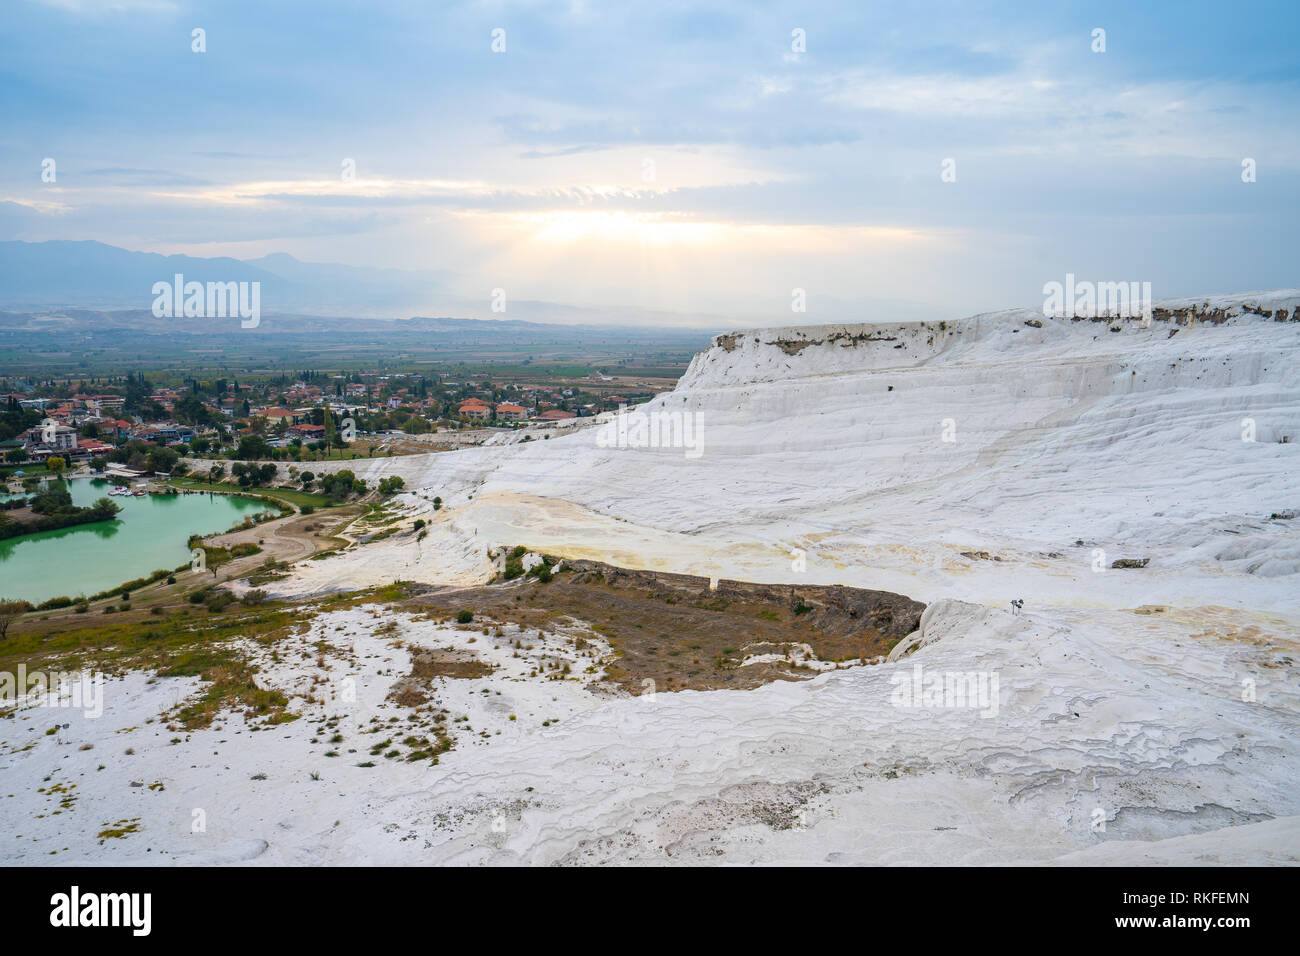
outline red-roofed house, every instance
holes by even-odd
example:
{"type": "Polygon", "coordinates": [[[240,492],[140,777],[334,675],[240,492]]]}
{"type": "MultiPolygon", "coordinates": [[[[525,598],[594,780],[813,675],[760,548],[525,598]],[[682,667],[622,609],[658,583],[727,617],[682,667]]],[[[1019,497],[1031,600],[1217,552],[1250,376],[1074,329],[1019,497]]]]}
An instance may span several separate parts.
{"type": "Polygon", "coordinates": [[[503,403],[498,405],[496,410],[498,419],[509,421],[520,421],[525,420],[529,417],[527,411],[523,406],[507,403],[503,403]]]}

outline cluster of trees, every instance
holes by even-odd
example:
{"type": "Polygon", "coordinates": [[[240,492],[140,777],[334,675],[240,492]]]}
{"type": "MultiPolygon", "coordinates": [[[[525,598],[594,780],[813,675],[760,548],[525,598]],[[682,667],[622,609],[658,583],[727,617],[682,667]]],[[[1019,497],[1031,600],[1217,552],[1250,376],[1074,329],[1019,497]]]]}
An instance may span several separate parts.
{"type": "Polygon", "coordinates": [[[272,463],[266,463],[259,465],[254,463],[236,462],[230,467],[231,475],[235,477],[240,487],[249,487],[269,484],[275,480],[277,473],[277,466],[272,463]]]}
{"type": "Polygon", "coordinates": [[[52,530],[82,524],[110,520],[122,509],[108,497],[101,497],[88,507],[78,507],[73,504],[71,494],[62,484],[49,487],[28,499],[27,504],[38,518],[28,521],[6,520],[0,523],[0,540],[39,531],[52,530]]]}
{"type": "MultiPolygon", "coordinates": [[[[0,411],[0,441],[6,441],[14,438],[23,432],[40,424],[41,420],[41,415],[35,411],[23,408],[14,397],[9,397],[0,411]]],[[[23,460],[22,458],[14,459],[10,460],[23,460]]]]}
{"type": "MultiPolygon", "coordinates": [[[[350,470],[344,470],[331,474],[317,475],[308,469],[297,473],[291,465],[290,470],[291,480],[297,481],[304,491],[317,491],[334,499],[343,499],[355,494],[365,494],[369,489],[367,483],[350,470]]],[[[236,461],[230,467],[229,472],[242,488],[271,485],[277,478],[277,466],[270,462],[261,463],[236,461]]],[[[377,490],[384,495],[392,495],[402,490],[406,484],[401,476],[389,476],[378,481],[377,490]]],[[[206,475],[212,482],[218,482],[226,478],[226,468],[220,464],[214,464],[206,475]]],[[[440,498],[435,507],[442,505],[440,498]]]]}
{"type": "Polygon", "coordinates": [[[332,474],[322,475],[319,479],[320,491],[331,498],[344,498],[352,494],[365,494],[368,489],[365,481],[357,478],[353,472],[345,469],[332,474]]]}
{"type": "Polygon", "coordinates": [[[159,421],[167,418],[167,411],[161,404],[152,398],[152,387],[142,372],[128,374],[125,382],[124,411],[129,415],[137,415],[145,421],[159,421]]]}
{"type": "MultiPolygon", "coordinates": [[[[345,469],[335,473],[317,476],[312,471],[303,471],[296,476],[304,490],[311,490],[317,483],[319,492],[336,499],[342,499],[354,494],[365,494],[368,490],[367,482],[355,476],[354,472],[345,469]]],[[[395,476],[380,480],[379,489],[383,494],[390,494],[401,488],[404,483],[402,479],[395,476]]]]}
{"type": "Polygon", "coordinates": [[[401,406],[392,410],[370,414],[358,413],[357,418],[358,426],[361,430],[375,433],[390,430],[401,430],[413,435],[425,434],[434,430],[437,417],[450,417],[454,410],[436,413],[432,410],[426,410],[418,415],[413,407],[401,406]],[[431,421],[423,415],[435,414],[435,421],[431,421]]]}
{"type": "Polygon", "coordinates": [[[170,473],[175,470],[181,456],[180,452],[170,447],[149,445],[141,442],[132,442],[114,449],[106,454],[106,461],[122,464],[132,468],[156,472],[170,473]]]}
{"type": "Polygon", "coordinates": [[[274,450],[263,436],[254,434],[241,437],[238,445],[232,457],[241,460],[254,460],[271,458],[274,450]]]}
{"type": "MultiPolygon", "coordinates": [[[[244,460],[302,461],[302,448],[315,452],[324,452],[331,448],[348,448],[348,444],[335,433],[327,433],[327,438],[306,443],[294,437],[286,448],[272,447],[267,438],[259,434],[246,435],[241,437],[237,446],[230,454],[233,459],[244,460]]],[[[332,417],[328,427],[336,425],[332,417]]]]}
{"type": "Polygon", "coordinates": [[[70,491],[62,485],[51,485],[28,500],[28,505],[36,514],[49,515],[62,510],[67,510],[74,507],[70,491]]]}
{"type": "Polygon", "coordinates": [[[192,394],[174,403],[174,415],[177,421],[196,426],[215,426],[224,424],[225,416],[206,407],[197,394],[192,394]]]}

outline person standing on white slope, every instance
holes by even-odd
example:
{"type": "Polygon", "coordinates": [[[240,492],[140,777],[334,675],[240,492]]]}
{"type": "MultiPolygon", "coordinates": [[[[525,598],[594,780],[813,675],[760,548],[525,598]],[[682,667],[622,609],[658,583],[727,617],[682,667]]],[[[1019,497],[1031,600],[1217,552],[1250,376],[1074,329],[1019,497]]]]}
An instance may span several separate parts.
{"type": "Polygon", "coordinates": [[[1024,599],[1015,599],[1010,602],[1011,608],[1011,613],[1015,616],[1019,615],[1024,603],[1024,599]]]}

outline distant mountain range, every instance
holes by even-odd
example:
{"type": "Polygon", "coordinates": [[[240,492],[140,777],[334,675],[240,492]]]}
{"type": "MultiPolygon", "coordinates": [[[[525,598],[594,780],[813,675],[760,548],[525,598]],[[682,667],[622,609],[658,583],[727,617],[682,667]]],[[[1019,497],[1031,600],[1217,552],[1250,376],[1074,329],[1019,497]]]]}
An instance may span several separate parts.
{"type": "Polygon", "coordinates": [[[558,303],[512,300],[507,314],[493,314],[487,302],[471,303],[438,292],[440,275],[303,262],[285,253],[247,260],[133,252],[94,241],[2,242],[0,249],[0,374],[84,370],[92,362],[97,369],[128,370],[140,362],[229,364],[233,367],[315,367],[348,356],[350,360],[372,362],[522,361],[555,362],[589,361],[613,365],[635,357],[638,365],[676,366],[707,345],[712,333],[727,327],[720,322],[712,330],[683,326],[681,316],[630,309],[587,309],[558,303]],[[216,318],[153,315],[154,283],[172,283],[177,272],[188,282],[261,282],[261,320],[255,329],[242,328],[239,316],[216,318]]]}
{"type": "Polygon", "coordinates": [[[186,281],[261,282],[262,309],[269,312],[370,316],[409,314],[434,297],[446,275],[437,273],[362,268],[328,263],[307,263],[282,252],[250,260],[136,252],[94,241],[51,240],[39,243],[0,241],[0,308],[17,311],[67,307],[97,309],[150,309],[153,284],[183,273],[186,281]]]}
{"type": "MultiPolygon", "coordinates": [[[[304,262],[282,252],[248,260],[136,252],[94,241],[55,240],[36,242],[0,240],[0,312],[40,313],[52,310],[129,311],[146,321],[154,300],[153,285],[182,274],[186,282],[259,282],[262,315],[335,317],[354,319],[401,319],[428,314],[457,315],[484,320],[501,330],[506,315],[492,313],[486,290],[482,299],[470,300],[451,293],[447,287],[451,272],[375,269],[331,263],[304,262]]],[[[534,323],[653,329],[727,329],[739,325],[735,318],[709,314],[655,311],[634,307],[595,308],[556,302],[511,298],[508,319],[534,323]]],[[[15,319],[0,319],[1,326],[15,319]]]]}

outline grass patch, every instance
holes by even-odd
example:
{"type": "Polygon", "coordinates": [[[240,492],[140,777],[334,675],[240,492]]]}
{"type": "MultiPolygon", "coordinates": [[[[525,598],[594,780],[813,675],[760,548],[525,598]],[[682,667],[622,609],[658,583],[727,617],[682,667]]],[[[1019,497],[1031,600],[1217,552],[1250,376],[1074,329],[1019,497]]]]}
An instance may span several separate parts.
{"type": "Polygon", "coordinates": [[[106,839],[121,839],[131,834],[140,832],[139,818],[131,818],[117,821],[117,823],[105,824],[105,828],[98,832],[97,837],[102,845],[106,839]]]}
{"type": "Polygon", "coordinates": [[[304,608],[249,610],[236,605],[237,611],[217,612],[198,620],[179,614],[149,620],[74,629],[46,634],[12,632],[3,649],[5,661],[15,661],[0,668],[15,673],[18,660],[32,667],[40,660],[56,658],[61,670],[98,670],[110,674],[134,670],[155,670],[161,676],[198,676],[205,682],[194,699],[182,705],[173,716],[182,728],[194,729],[207,726],[222,709],[240,706],[248,715],[278,724],[297,717],[284,711],[289,700],[280,692],[259,687],[255,679],[256,670],[233,640],[251,638],[265,644],[287,636],[308,619],[304,608]]]}
{"type": "Polygon", "coordinates": [[[214,483],[191,480],[180,479],[170,482],[170,486],[181,490],[200,491],[210,491],[216,493],[232,494],[255,499],[267,499],[299,507],[310,506],[314,509],[332,507],[338,503],[323,495],[288,488],[268,487],[246,488],[230,483],[214,483]]]}

